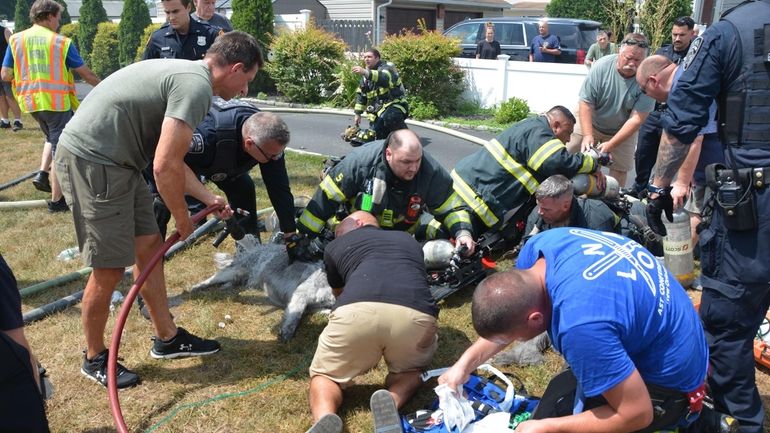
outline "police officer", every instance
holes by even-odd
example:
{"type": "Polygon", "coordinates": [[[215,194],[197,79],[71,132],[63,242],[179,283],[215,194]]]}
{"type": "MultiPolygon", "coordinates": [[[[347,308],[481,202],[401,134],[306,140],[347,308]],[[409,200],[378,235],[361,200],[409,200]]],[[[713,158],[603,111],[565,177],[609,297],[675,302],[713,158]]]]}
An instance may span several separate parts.
{"type": "MultiPolygon", "coordinates": [[[[246,233],[258,234],[257,224],[255,184],[249,174],[250,170],[258,164],[270,200],[278,217],[280,228],[287,236],[296,231],[294,204],[284,158],[284,150],[290,138],[288,127],[277,115],[259,111],[254,105],[236,100],[228,101],[215,97],[208,113],[202,122],[196,127],[190,147],[184,161],[199,178],[212,181],[224,192],[232,209],[241,208],[249,213],[238,221],[246,233]]],[[[161,230],[164,234],[169,219],[156,213],[161,230]]]]}
{"type": "MultiPolygon", "coordinates": [[[[654,111],[650,113],[645,121],[639,129],[638,139],[635,154],[635,168],[636,174],[633,192],[637,195],[646,189],[656,158],[662,130],[661,117],[666,108],[666,103],[656,102],[654,111]]],[[[673,24],[671,34],[673,43],[660,48],[654,54],[663,55],[676,64],[680,63],[681,59],[685,56],[696,33],[694,20],[687,15],[676,19],[673,24]]]]}
{"type": "Polygon", "coordinates": [[[356,126],[360,125],[362,114],[366,113],[370,123],[368,129],[361,130],[355,139],[351,140],[351,144],[355,146],[377,139],[385,139],[391,131],[407,128],[405,121],[409,114],[408,104],[405,99],[405,90],[400,77],[393,63],[381,60],[379,50],[371,49],[364,54],[365,67],[353,66],[352,72],[362,76],[355,102],[354,111],[355,115],[354,120],[356,126]]]}
{"type": "Polygon", "coordinates": [[[222,30],[194,20],[190,17],[191,0],[161,0],[168,21],[159,29],[153,32],[147,43],[142,59],[165,58],[196,60],[202,59],[208,49],[218,35],[223,34],[222,30]]]}
{"type": "Polygon", "coordinates": [[[660,220],[664,211],[671,218],[672,201],[667,189],[687,153],[689,145],[707,122],[710,102],[717,98],[719,132],[725,151],[725,168],[720,170],[706,170],[716,197],[711,222],[700,234],[703,293],[699,309],[711,353],[709,382],[717,407],[738,419],[741,433],[760,433],[763,428],[764,410],[755,382],[755,370],[752,350],[754,337],[770,305],[770,226],[766,219],[770,212],[770,193],[764,180],[770,173],[770,5],[770,0],[744,2],[723,14],[721,20],[694,41],[683,62],[683,73],[668,100],[669,107],[663,118],[664,134],[650,190],[650,201],[647,211],[651,229],[662,234],[666,232],[660,220]]]}
{"type": "Polygon", "coordinates": [[[390,133],[387,140],[374,141],[352,151],[338,164],[329,170],[298,220],[298,228],[300,232],[316,237],[323,233],[328,220],[337,215],[341,208],[343,213],[362,209],[375,215],[381,228],[388,230],[416,231],[421,225],[421,216],[427,211],[436,218],[426,230],[425,238],[434,238],[442,223],[456,240],[458,245],[465,245],[472,254],[475,246],[471,233],[470,217],[459,197],[452,189],[452,180],[448,172],[432,157],[423,151],[419,137],[407,128],[390,133]]]}

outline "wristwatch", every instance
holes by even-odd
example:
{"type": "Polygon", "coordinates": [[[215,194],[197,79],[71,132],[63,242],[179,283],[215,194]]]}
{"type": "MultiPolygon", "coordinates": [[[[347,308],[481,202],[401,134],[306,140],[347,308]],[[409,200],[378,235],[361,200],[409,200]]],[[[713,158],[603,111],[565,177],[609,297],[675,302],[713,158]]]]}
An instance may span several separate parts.
{"type": "Polygon", "coordinates": [[[668,194],[671,188],[669,187],[665,187],[663,188],[655,186],[651,184],[649,184],[647,188],[649,194],[650,193],[654,193],[660,195],[664,195],[668,194]]]}

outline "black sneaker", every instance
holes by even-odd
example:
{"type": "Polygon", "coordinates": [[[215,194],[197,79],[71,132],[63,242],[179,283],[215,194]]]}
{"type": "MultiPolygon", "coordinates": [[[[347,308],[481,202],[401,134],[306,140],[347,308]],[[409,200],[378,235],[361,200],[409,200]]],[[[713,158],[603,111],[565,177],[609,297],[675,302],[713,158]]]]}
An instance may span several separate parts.
{"type": "Polygon", "coordinates": [[[177,335],[168,341],[164,341],[157,337],[153,337],[154,344],[149,354],[156,359],[171,359],[184,357],[201,356],[209,355],[218,352],[221,348],[220,344],[215,340],[206,340],[189,333],[184,328],[178,327],[177,335]]]}
{"type": "Polygon", "coordinates": [[[35,188],[36,189],[43,192],[51,192],[51,187],[49,179],[49,173],[44,171],[38,171],[38,172],[33,179],[32,182],[35,188]]]}
{"type": "Polygon", "coordinates": [[[67,212],[70,210],[63,196],[62,198],[57,201],[48,201],[47,204],[49,212],[52,213],[67,212]]]}
{"type": "Polygon", "coordinates": [[[9,129],[11,128],[11,124],[10,121],[4,120],[0,120],[0,129],[9,129]]]}
{"type": "Polygon", "coordinates": [[[403,433],[401,419],[399,415],[394,401],[390,392],[384,389],[381,389],[374,392],[370,399],[370,408],[372,413],[374,424],[374,431],[380,433],[403,433]]]}
{"type": "Polygon", "coordinates": [[[19,120],[14,120],[12,129],[14,132],[19,130],[23,129],[23,125],[21,121],[19,120]]]}
{"type": "MultiPolygon", "coordinates": [[[[81,373],[86,377],[106,387],[107,387],[107,372],[108,350],[104,350],[91,360],[88,360],[85,353],[83,364],[81,368],[81,373]]],[[[120,389],[130,387],[136,385],[140,382],[140,377],[135,373],[129,370],[118,362],[116,367],[117,375],[117,387],[120,389]]]]}

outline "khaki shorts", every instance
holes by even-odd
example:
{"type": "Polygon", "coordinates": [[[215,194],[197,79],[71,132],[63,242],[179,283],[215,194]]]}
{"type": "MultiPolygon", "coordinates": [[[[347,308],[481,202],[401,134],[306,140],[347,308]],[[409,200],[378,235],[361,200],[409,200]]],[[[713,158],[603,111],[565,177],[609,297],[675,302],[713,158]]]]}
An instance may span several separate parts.
{"type": "Polygon", "coordinates": [[[153,210],[153,202],[148,188],[139,171],[131,169],[92,162],[78,157],[64,147],[60,147],[55,159],[57,175],[67,202],[71,208],[79,247],[85,264],[95,268],[120,268],[132,265],[135,261],[135,236],[159,233],[153,210]]]}
{"type": "MultiPolygon", "coordinates": [[[[619,144],[611,153],[613,158],[613,162],[610,168],[617,171],[624,172],[628,172],[634,168],[635,147],[637,142],[638,132],[636,132],[619,144]]],[[[577,121],[573,133],[567,146],[568,151],[572,153],[576,153],[580,151],[583,136],[579,118],[576,115],[577,121]]],[[[595,129],[593,135],[596,143],[605,142],[611,139],[614,136],[610,134],[605,134],[595,129]]]]}
{"type": "Polygon", "coordinates": [[[391,374],[422,370],[429,366],[437,347],[437,321],[435,317],[404,306],[374,302],[359,302],[338,307],[330,314],[328,324],[319,337],[318,344],[309,372],[311,378],[317,375],[326,377],[342,386],[349,384],[354,378],[375,367],[383,356],[391,374]]]}

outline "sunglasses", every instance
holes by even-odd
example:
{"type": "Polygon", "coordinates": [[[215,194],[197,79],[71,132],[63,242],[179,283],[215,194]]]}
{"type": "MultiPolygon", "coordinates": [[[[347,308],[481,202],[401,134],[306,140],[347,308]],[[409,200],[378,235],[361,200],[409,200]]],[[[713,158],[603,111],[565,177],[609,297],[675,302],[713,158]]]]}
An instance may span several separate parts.
{"type": "Polygon", "coordinates": [[[650,46],[647,42],[634,39],[627,39],[622,42],[623,45],[632,45],[637,46],[643,49],[646,49],[650,46]]]}
{"type": "Polygon", "coordinates": [[[255,146],[255,147],[266,160],[277,160],[281,159],[284,155],[284,151],[279,152],[279,153],[272,155],[267,154],[260,146],[256,145],[255,146]]]}

